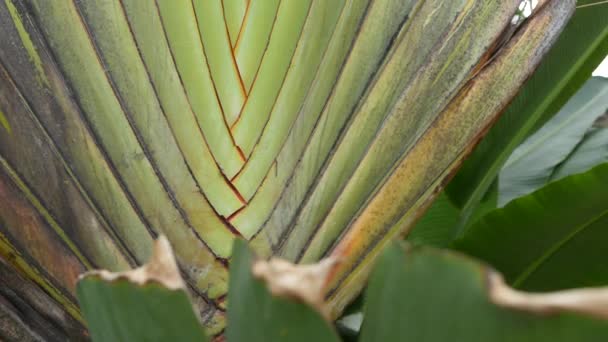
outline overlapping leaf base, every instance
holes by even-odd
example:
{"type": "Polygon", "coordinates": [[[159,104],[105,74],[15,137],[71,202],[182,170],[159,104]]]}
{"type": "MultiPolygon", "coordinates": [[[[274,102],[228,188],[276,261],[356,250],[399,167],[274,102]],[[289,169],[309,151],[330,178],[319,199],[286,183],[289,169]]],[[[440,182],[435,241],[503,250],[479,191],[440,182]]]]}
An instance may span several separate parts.
{"type": "Polygon", "coordinates": [[[574,0],[544,0],[529,21],[516,31],[511,23],[520,0],[297,0],[226,0],[222,1],[120,0],[96,1],[1,0],[0,5],[0,144],[0,250],[5,257],[17,252],[21,261],[12,263],[76,316],[74,286],[76,275],[90,268],[125,269],[148,259],[153,238],[162,232],[171,240],[188,286],[195,293],[203,320],[217,334],[224,324],[227,269],[233,238],[244,236],[261,256],[277,255],[305,263],[331,254],[342,260],[327,280],[327,294],[336,314],[359,291],[372,258],[391,237],[406,230],[538,64],[573,11],[574,0]]]}

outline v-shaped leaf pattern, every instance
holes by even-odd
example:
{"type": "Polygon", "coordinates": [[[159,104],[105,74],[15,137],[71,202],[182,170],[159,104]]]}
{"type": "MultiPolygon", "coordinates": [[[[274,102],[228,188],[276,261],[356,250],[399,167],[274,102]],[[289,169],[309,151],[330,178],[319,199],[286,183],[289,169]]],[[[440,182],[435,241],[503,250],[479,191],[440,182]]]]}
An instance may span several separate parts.
{"type": "Polygon", "coordinates": [[[296,261],[311,261],[334,253],[342,260],[328,280],[328,297],[337,312],[356,292],[372,257],[388,238],[407,228],[533,70],[573,11],[574,0],[544,0],[536,15],[507,39],[520,0],[114,0],[98,1],[0,0],[0,109],[10,130],[0,128],[0,252],[19,250],[34,281],[65,307],[76,308],[71,283],[82,270],[92,267],[123,269],[148,259],[154,237],[162,233],[170,239],[188,285],[196,296],[204,322],[218,332],[223,328],[228,266],[233,238],[245,237],[261,256],[280,255],[296,261]]]}
{"type": "Polygon", "coordinates": [[[226,22],[226,26],[230,39],[231,45],[234,49],[240,33],[251,2],[250,0],[223,0],[222,3],[224,11],[224,17],[226,22]]]}

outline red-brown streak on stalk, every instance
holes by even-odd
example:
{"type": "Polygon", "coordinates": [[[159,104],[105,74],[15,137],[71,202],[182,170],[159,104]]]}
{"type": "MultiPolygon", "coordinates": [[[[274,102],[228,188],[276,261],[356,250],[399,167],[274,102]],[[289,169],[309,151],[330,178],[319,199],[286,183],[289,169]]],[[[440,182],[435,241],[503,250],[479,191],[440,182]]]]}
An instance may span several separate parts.
{"type": "Polygon", "coordinates": [[[223,222],[230,231],[238,238],[242,238],[244,239],[243,235],[228,221],[225,219],[224,218],[223,222]]]}
{"type": "MultiPolygon", "coordinates": [[[[189,218],[185,213],[177,201],[173,193],[155,165],[150,157],[149,152],[138,132],[133,124],[132,119],[124,106],[122,98],[118,94],[116,86],[108,73],[106,76],[107,80],[119,103],[124,115],[148,159],[153,170],[158,178],[161,185],[167,195],[183,221],[193,235],[209,253],[213,257],[214,261],[218,262],[227,268],[228,263],[227,259],[219,256],[200,235],[192,225],[189,218]]],[[[108,70],[98,46],[82,14],[79,6],[74,1],[73,5],[83,28],[88,36],[91,45],[95,52],[96,57],[101,66],[104,70],[108,70]]],[[[216,303],[204,293],[197,291],[197,294],[213,307],[217,308],[216,303]]],[[[192,288],[196,286],[190,277],[184,277],[186,283],[192,285],[192,288]]]]}
{"type": "MultiPolygon", "coordinates": [[[[256,82],[261,66],[263,63],[265,55],[272,37],[272,33],[273,33],[279,11],[284,1],[280,0],[276,10],[274,17],[273,22],[264,50],[264,52],[259,63],[253,80],[249,89],[248,90],[248,95],[252,91],[256,82]]],[[[237,124],[240,120],[242,116],[245,105],[243,105],[234,123],[229,127],[232,134],[234,133],[233,131],[237,124]]],[[[245,21],[244,21],[241,28],[245,26],[245,21]]],[[[239,40],[237,40],[237,45],[241,37],[239,36],[239,40]]],[[[248,8],[246,15],[249,13],[248,8]]],[[[236,51],[236,46],[235,49],[236,51]]]]}
{"type": "MultiPolygon", "coordinates": [[[[199,122],[194,113],[192,105],[185,88],[181,74],[178,72],[177,65],[174,55],[169,43],[163,21],[162,22],[162,17],[160,14],[160,10],[157,3],[155,1],[155,6],[157,10],[157,13],[160,19],[161,27],[163,31],[165,41],[167,42],[167,46],[174,66],[186,99],[188,103],[189,108],[194,118],[197,123],[197,127],[199,132],[208,151],[216,165],[220,173],[226,182],[230,186],[230,180],[229,180],[220,166],[216,157],[212,152],[208,142],[199,122]]],[[[237,151],[239,151],[242,155],[242,153],[237,146],[237,151]]]]}
{"type": "Polygon", "coordinates": [[[220,296],[216,298],[215,297],[215,301],[219,304],[224,304],[222,303],[226,302],[227,298],[227,294],[224,294],[220,296]]]}
{"type": "Polygon", "coordinates": [[[240,201],[241,201],[243,205],[247,205],[248,202],[247,201],[241,194],[238,190],[234,185],[234,184],[229,181],[227,181],[227,184],[230,188],[235,194],[239,200],[240,201]]]}
{"type": "Polygon", "coordinates": [[[240,111],[238,116],[237,117],[237,118],[229,128],[232,135],[234,129],[239,121],[240,121],[242,112],[245,106],[244,104],[240,111]]]}
{"type": "Polygon", "coordinates": [[[230,223],[231,222],[235,217],[239,215],[246,206],[243,206],[237,210],[225,219],[230,223]]]}
{"type": "MultiPolygon", "coordinates": [[[[271,165],[266,171],[264,176],[260,182],[256,187],[254,194],[257,194],[259,188],[264,181],[268,176],[272,167],[272,165],[276,165],[278,156],[283,149],[285,143],[291,135],[292,130],[297,120],[300,115],[306,115],[306,113],[302,113],[302,108],[305,101],[303,101],[300,105],[297,110],[298,113],[291,124],[288,129],[288,133],[285,138],[273,159],[274,161],[271,165]]],[[[307,100],[306,99],[314,85],[319,71],[322,64],[329,49],[336,30],[334,29],[331,34],[331,38],[328,40],[328,44],[324,51],[320,60],[319,64],[315,70],[315,76],[309,87],[307,88],[306,93],[303,100],[307,100]]],[[[243,171],[250,160],[249,158],[237,173],[230,181],[235,182],[239,176],[243,171]]],[[[336,26],[341,19],[347,6],[345,4],[342,9],[340,14],[336,22],[336,26]]],[[[251,157],[255,150],[258,145],[257,141],[256,144],[252,150],[251,157]]],[[[276,98],[271,111],[271,116],[276,103],[276,98]]],[[[261,139],[261,135],[258,141],[261,139]]],[[[264,128],[267,126],[265,124],[264,128]]],[[[295,49],[294,52],[295,55],[295,49]]]]}
{"type": "MultiPolygon", "coordinates": [[[[270,42],[274,31],[274,27],[276,23],[277,17],[282,3],[284,2],[280,1],[275,14],[271,30],[270,31],[263,54],[259,63],[253,80],[249,89],[248,88],[248,93],[250,93],[254,87],[258,77],[260,69],[264,61],[264,58],[270,42]]],[[[241,117],[242,111],[242,109],[237,119],[231,128],[232,130],[236,124],[241,117]]]]}
{"type": "Polygon", "coordinates": [[[240,146],[238,146],[234,140],[234,137],[231,135],[233,142],[234,143],[238,153],[245,163],[247,160],[247,159],[245,155],[240,146]]]}
{"type": "Polygon", "coordinates": [[[4,240],[21,252],[22,256],[28,255],[28,264],[37,269],[49,283],[53,285],[63,296],[71,301],[76,302],[73,290],[79,273],[85,272],[87,268],[63,239],[57,233],[42,216],[4,168],[0,169],[0,213],[5,212],[4,220],[0,221],[0,240],[4,240]],[[22,223],[18,229],[17,236],[8,226],[15,221],[22,223]],[[39,263],[41,259],[46,265],[39,263]],[[33,253],[28,251],[28,246],[33,253]],[[41,248],[45,246],[53,248],[41,248]],[[36,249],[31,247],[41,247],[36,249]],[[53,276],[49,276],[49,271],[53,276]]]}
{"type": "MultiPolygon", "coordinates": [[[[244,167],[240,167],[242,168],[230,179],[230,182],[235,183],[236,181],[242,173],[244,169],[244,167]]],[[[249,160],[245,161],[248,162],[248,161],[249,160]]],[[[240,151],[240,148],[239,149],[240,151]]],[[[242,151],[241,152],[242,154],[242,151]]]]}
{"type": "Polygon", "coordinates": [[[221,4],[222,8],[222,12],[224,20],[224,25],[226,33],[226,36],[228,40],[230,48],[231,60],[232,63],[234,68],[237,72],[239,83],[240,88],[241,92],[244,96],[245,100],[243,103],[242,107],[244,106],[247,100],[248,96],[248,94],[245,88],[239,68],[236,62],[236,59],[234,54],[234,50],[231,48],[232,46],[226,20],[224,5],[223,0],[222,0],[221,4]]]}
{"type": "MultiPolygon", "coordinates": [[[[230,138],[234,146],[238,148],[234,139],[231,133],[230,127],[226,119],[226,115],[221,102],[219,96],[211,70],[208,59],[206,55],[205,48],[201,32],[198,21],[198,17],[196,11],[192,2],[193,0],[190,1],[193,15],[194,14],[196,24],[199,35],[199,40],[202,48],[202,52],[205,57],[205,61],[207,68],[209,72],[209,77],[213,85],[214,93],[217,102],[219,106],[222,113],[221,117],[222,117],[224,124],[227,128],[229,133],[230,138]]],[[[243,162],[245,162],[244,156],[241,151],[239,154],[243,162]]]]}
{"type": "Polygon", "coordinates": [[[213,336],[212,337],[212,342],[226,342],[226,339],[224,333],[225,332],[224,329],[217,334],[213,336]]]}
{"type": "MultiPolygon", "coordinates": [[[[306,26],[306,23],[310,17],[310,13],[312,10],[314,0],[309,5],[306,17],[304,21],[301,29],[298,36],[297,42],[290,60],[289,66],[287,68],[281,82],[281,86],[273,102],[273,104],[269,111],[268,118],[265,123],[261,130],[259,135],[249,155],[249,156],[239,170],[231,180],[233,182],[237,179],[240,174],[244,171],[246,165],[253,156],[257,146],[263,136],[267,126],[271,119],[278,99],[280,97],[283,86],[292,68],[294,57],[298,51],[298,47],[300,47],[301,39],[303,33],[306,26]]],[[[256,193],[257,189],[261,183],[261,180],[256,186],[256,193]]],[[[297,114],[292,123],[293,125],[297,118],[297,114]]],[[[242,151],[239,146],[239,152],[243,153],[242,151]]],[[[236,126],[234,124],[231,128],[231,130],[236,126]]],[[[324,57],[326,49],[324,50],[323,55],[324,57]]],[[[309,87],[313,85],[314,79],[313,81],[309,87]]],[[[288,137],[286,135],[285,139],[286,141],[288,137]]],[[[320,60],[319,65],[322,64],[320,60]]],[[[241,116],[239,113],[239,120],[241,116]]],[[[242,157],[245,157],[244,153],[242,157]]],[[[276,160],[276,154],[275,156],[275,162],[276,160]]],[[[262,182],[264,179],[262,177],[262,182]]],[[[328,44],[329,47],[329,41],[328,44]]]]}
{"type": "MultiPolygon", "coordinates": [[[[218,217],[223,217],[216,210],[207,197],[203,191],[192,170],[185,158],[184,159],[185,165],[190,175],[193,179],[200,193],[207,202],[209,206],[218,217]]],[[[149,81],[152,85],[152,81],[148,69],[148,67],[144,60],[132,30],[131,25],[126,16],[126,12],[124,8],[123,0],[119,0],[122,7],[125,18],[133,36],[135,44],[137,48],[142,64],[143,64],[149,79],[149,81]]],[[[239,200],[243,205],[246,203],[243,198],[227,179],[223,172],[220,171],[220,173],[228,185],[235,194],[239,200]]],[[[227,229],[234,234],[235,230],[229,222],[222,220],[227,229]]],[[[166,120],[166,114],[164,109],[159,99],[159,105],[166,120]]],[[[155,95],[158,100],[158,95],[155,87],[152,87],[155,95]]],[[[175,135],[172,128],[170,127],[172,133],[175,138],[175,135]]],[[[181,147],[177,144],[178,149],[182,152],[181,147]]],[[[204,140],[204,136],[201,131],[201,135],[204,140]]],[[[214,158],[213,154],[211,153],[212,158],[214,158]]],[[[240,232],[236,235],[240,236],[240,232]]],[[[214,160],[217,166],[217,161],[214,160]]],[[[205,140],[204,142],[206,145],[207,143],[205,140]]],[[[199,129],[200,132],[200,126],[199,129]]]]}
{"type": "MultiPolygon", "coordinates": [[[[431,130],[443,116],[447,107],[455,106],[466,98],[468,93],[472,88],[476,80],[472,79],[463,86],[455,96],[453,100],[446,106],[439,116],[437,116],[427,130],[431,130]]],[[[449,180],[442,180],[438,186],[431,190],[433,195],[428,197],[420,207],[415,209],[414,216],[414,221],[418,220],[425,212],[424,208],[428,208],[433,201],[435,196],[442,190],[449,180]]],[[[456,174],[459,166],[464,162],[464,158],[461,157],[464,153],[471,152],[476,145],[472,143],[467,145],[465,151],[455,157],[457,163],[453,170],[449,170],[448,177],[456,174]]],[[[366,252],[372,251],[383,236],[376,237],[376,243],[370,245],[366,252]]],[[[324,256],[332,252],[337,247],[335,242],[332,246],[325,251],[324,256]]],[[[335,266],[328,277],[328,281],[332,279],[339,267],[335,266]]],[[[350,247],[346,246],[343,254],[349,254],[350,247]]],[[[357,264],[353,268],[353,269],[358,266],[363,258],[360,256],[357,264]]],[[[348,232],[348,228],[340,235],[343,236],[348,232]]],[[[487,130],[492,126],[488,123],[487,130]]],[[[447,168],[452,167],[452,163],[446,167],[447,168]]],[[[332,292],[330,291],[327,296],[331,296],[332,292]]],[[[405,231],[400,234],[408,234],[405,231]]],[[[353,218],[354,222],[358,217],[353,218]]],[[[438,177],[442,177],[441,173],[438,177]]],[[[374,197],[373,193],[370,197],[374,197]]]]}
{"type": "Polygon", "coordinates": [[[245,27],[249,17],[249,12],[251,5],[251,1],[247,0],[247,4],[246,8],[241,25],[239,29],[239,33],[237,34],[237,38],[232,47],[233,52],[237,49],[242,36],[243,30],[244,26],[245,27]]]}

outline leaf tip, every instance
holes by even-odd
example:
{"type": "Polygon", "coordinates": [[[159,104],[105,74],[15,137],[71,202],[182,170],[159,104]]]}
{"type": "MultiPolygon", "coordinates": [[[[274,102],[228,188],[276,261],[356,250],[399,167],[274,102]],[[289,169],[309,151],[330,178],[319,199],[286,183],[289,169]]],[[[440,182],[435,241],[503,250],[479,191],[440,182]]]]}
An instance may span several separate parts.
{"type": "Polygon", "coordinates": [[[252,272],[255,277],[265,282],[272,294],[279,297],[298,300],[303,302],[315,308],[325,319],[330,320],[330,312],[329,308],[326,304],[324,296],[324,288],[328,277],[334,267],[339,261],[337,258],[326,258],[315,264],[301,265],[293,264],[285,260],[273,258],[268,261],[260,260],[253,263],[252,272]]]}
{"type": "Polygon", "coordinates": [[[151,258],[149,262],[138,268],[132,270],[121,272],[112,272],[105,270],[95,270],[82,274],[79,279],[80,280],[90,277],[98,277],[105,281],[112,282],[122,278],[139,285],[143,285],[152,282],[158,283],[171,290],[185,290],[186,288],[183,279],[182,279],[170,244],[168,240],[164,235],[160,235],[154,244],[151,258]]]}

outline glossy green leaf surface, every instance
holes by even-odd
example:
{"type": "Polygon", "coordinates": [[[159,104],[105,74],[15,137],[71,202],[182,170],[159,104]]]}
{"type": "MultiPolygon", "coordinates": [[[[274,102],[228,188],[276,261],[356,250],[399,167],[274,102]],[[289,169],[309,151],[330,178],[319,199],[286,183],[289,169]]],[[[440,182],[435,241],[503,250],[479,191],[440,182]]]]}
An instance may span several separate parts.
{"type": "Polygon", "coordinates": [[[449,197],[460,207],[464,209],[462,221],[466,221],[487,191],[514,149],[528,136],[559,111],[562,106],[587,80],[595,68],[608,54],[608,23],[605,19],[608,15],[608,6],[582,6],[597,2],[594,0],[578,0],[577,4],[578,8],[555,44],[534,74],[525,84],[521,91],[463,166],[448,188],[449,197]]]}
{"type": "Polygon", "coordinates": [[[261,280],[254,278],[251,270],[254,259],[245,242],[237,240],[234,247],[234,259],[231,266],[228,302],[228,319],[230,323],[226,331],[226,340],[236,342],[243,341],[260,342],[275,341],[306,342],[310,341],[329,342],[340,341],[329,322],[324,320],[320,314],[307,305],[292,299],[273,296],[261,280]]]}
{"type": "Polygon", "coordinates": [[[413,228],[407,238],[409,242],[415,245],[422,244],[440,247],[446,247],[451,240],[452,233],[459,221],[460,214],[460,210],[454,206],[445,193],[441,193],[426,212],[413,228]]]}
{"type": "Polygon", "coordinates": [[[487,262],[504,274],[508,282],[519,288],[542,291],[578,287],[608,285],[608,264],[604,256],[608,239],[607,227],[608,223],[608,164],[602,164],[585,173],[573,175],[552,183],[531,194],[512,201],[503,208],[491,212],[476,223],[459,240],[455,241],[453,247],[487,262]]]}
{"type": "MultiPolygon", "coordinates": [[[[509,307],[495,304],[496,300],[491,294],[495,286],[496,273],[474,260],[456,253],[428,248],[407,249],[394,245],[384,253],[372,276],[366,296],[365,318],[363,323],[360,342],[389,341],[419,342],[460,341],[531,341],[599,341],[608,337],[608,320],[555,308],[543,313],[526,311],[524,301],[509,307]]],[[[536,297],[536,303],[542,303],[543,299],[536,297]]]]}
{"type": "Polygon", "coordinates": [[[596,77],[589,80],[554,117],[528,138],[514,151],[505,164],[499,175],[499,207],[516,198],[534,191],[550,181],[558,165],[564,161],[574,150],[597,119],[608,110],[608,79],[596,77]]]}
{"type": "Polygon", "coordinates": [[[164,236],[156,241],[151,260],[140,268],[120,273],[113,273],[106,271],[94,271],[81,277],[77,285],[78,298],[93,341],[97,342],[142,341],[197,341],[204,342],[208,340],[191,303],[178,269],[169,243],[164,236]]]}
{"type": "Polygon", "coordinates": [[[436,247],[447,247],[453,241],[460,230],[473,224],[479,219],[489,212],[497,208],[498,191],[497,186],[497,181],[493,186],[466,222],[461,221],[461,209],[455,206],[445,191],[440,194],[425,213],[416,224],[408,235],[407,240],[411,243],[416,245],[420,244],[429,245],[436,247]]]}
{"type": "Polygon", "coordinates": [[[583,172],[597,165],[608,162],[608,129],[603,127],[593,127],[585,136],[579,144],[571,153],[554,171],[551,180],[555,180],[560,179],[569,175],[583,172]]]}
{"type": "Polygon", "coordinates": [[[102,342],[135,341],[206,341],[207,339],[200,324],[193,311],[192,306],[185,292],[170,290],[156,284],[137,285],[126,281],[117,281],[110,283],[93,277],[80,280],[78,291],[82,309],[87,320],[90,333],[93,340],[102,342]]]}

